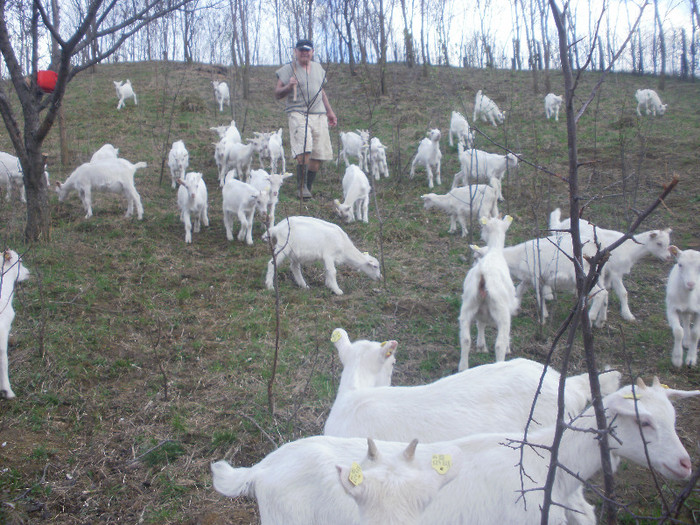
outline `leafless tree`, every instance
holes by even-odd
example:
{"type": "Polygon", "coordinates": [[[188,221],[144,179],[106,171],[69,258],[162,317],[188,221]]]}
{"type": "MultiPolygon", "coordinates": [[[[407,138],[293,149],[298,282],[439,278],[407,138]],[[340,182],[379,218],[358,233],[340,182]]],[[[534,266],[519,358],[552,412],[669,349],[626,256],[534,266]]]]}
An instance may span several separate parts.
{"type": "Polygon", "coordinates": [[[658,38],[660,66],[661,67],[659,77],[658,88],[661,90],[665,89],[666,63],[666,44],[661,17],[659,11],[658,0],[654,0],[654,15],[658,30],[658,38]]]}
{"type": "Polygon", "coordinates": [[[48,203],[48,190],[43,173],[42,146],[55,121],[69,82],[79,73],[113,54],[138,31],[151,22],[188,4],[190,0],[174,1],[164,5],[161,1],[149,1],[137,7],[112,0],[90,0],[84,14],[74,26],[68,38],[63,37],[55,26],[49,10],[43,1],[33,0],[30,10],[30,24],[24,40],[31,50],[30,60],[22,60],[17,54],[16,43],[7,24],[6,2],[0,2],[0,49],[10,76],[10,83],[0,85],[0,113],[22,167],[27,198],[27,221],[25,229],[25,238],[28,242],[49,240],[50,224],[50,213],[48,203]],[[53,93],[45,94],[37,86],[37,74],[40,68],[39,51],[42,41],[48,36],[55,41],[59,50],[55,63],[57,67],[57,81],[53,93]],[[97,38],[102,46],[94,57],[75,64],[72,58],[82,56],[82,51],[93,47],[97,38]],[[23,116],[23,123],[18,119],[7,89],[12,89],[19,100],[23,116]],[[107,21],[118,6],[125,14],[112,22],[107,21]]]}

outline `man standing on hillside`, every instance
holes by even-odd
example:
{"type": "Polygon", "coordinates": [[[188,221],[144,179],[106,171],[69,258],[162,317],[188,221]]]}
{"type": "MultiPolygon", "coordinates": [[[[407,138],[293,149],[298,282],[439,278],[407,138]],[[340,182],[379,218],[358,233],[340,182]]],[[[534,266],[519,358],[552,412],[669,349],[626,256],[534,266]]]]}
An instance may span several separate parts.
{"type": "Polygon", "coordinates": [[[294,60],[275,71],[278,79],[275,89],[275,99],[285,98],[285,110],[288,114],[289,132],[292,155],[297,159],[297,178],[300,198],[307,199],[312,197],[311,188],[322,161],[333,160],[333,154],[328,127],[337,125],[337,117],[333,111],[323,87],[326,79],[326,73],[320,64],[312,61],[314,52],[313,43],[307,39],[300,39],[296,44],[294,51],[294,60]]]}

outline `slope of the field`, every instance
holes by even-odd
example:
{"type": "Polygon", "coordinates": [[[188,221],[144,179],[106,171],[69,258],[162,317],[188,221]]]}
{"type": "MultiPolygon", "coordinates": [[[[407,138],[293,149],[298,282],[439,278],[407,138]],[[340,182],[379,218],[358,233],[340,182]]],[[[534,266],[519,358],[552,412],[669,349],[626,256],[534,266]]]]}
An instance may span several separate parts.
{"type": "MultiPolygon", "coordinates": [[[[257,523],[255,501],[222,498],[212,489],[209,462],[221,458],[249,467],[283,442],[320,433],[337,388],[341,365],[328,338],[335,327],[345,327],[352,339],[399,340],[394,384],[422,384],[454,372],[459,358],[457,318],[463,280],[471,262],[469,242],[481,243],[476,224],[469,239],[448,234],[448,218],[423,209],[420,195],[428,191],[423,169],[412,180],[407,177],[414,149],[429,128],[443,132],[442,194],[459,168],[456,149],[446,144],[451,111],[460,109],[471,122],[474,94],[482,88],[508,115],[502,127],[479,126],[478,148],[498,152],[500,144],[523,156],[518,169],[507,176],[500,210],[515,217],[506,244],[527,240],[546,225],[549,211],[560,206],[568,216],[568,186],[560,179],[532,167],[536,165],[567,177],[566,122],[544,120],[542,76],[535,93],[531,73],[447,68],[411,69],[391,64],[386,75],[388,95],[377,96],[377,69],[360,68],[354,77],[344,65],[328,65],[328,93],[342,132],[367,127],[388,147],[391,177],[377,182],[368,222],[343,226],[358,247],[382,259],[383,279],[376,283],[341,266],[337,279],[345,294],[337,297],[324,287],[321,266],[304,268],[310,290],[296,288],[287,265],[281,269],[279,294],[280,348],[274,387],[275,414],[269,415],[267,390],[275,344],[275,297],[263,284],[270,249],[260,240],[262,225],[256,220],[253,246],[226,241],[213,153],[216,136],[209,128],[235,120],[244,138],[283,127],[285,148],[289,155],[286,117],[273,96],[273,67],[252,68],[248,101],[233,93],[233,109],[219,114],[210,80],[234,80],[231,70],[203,65],[143,63],[102,66],[78,76],[70,85],[64,103],[69,160],[61,167],[57,126],[46,143],[52,183],[63,180],[106,141],[115,145],[125,159],[149,163],[135,178],[145,209],[143,222],[124,218],[123,200],[108,195],[94,195],[94,216],[88,221],[75,194],[61,204],[51,192],[52,242],[31,247],[22,245],[25,211],[19,203],[0,200],[1,243],[21,252],[33,278],[17,288],[9,373],[17,399],[0,402],[0,521],[8,523],[257,523]],[[209,187],[209,224],[186,246],[165,159],[173,141],[182,139],[190,152],[190,170],[201,171],[209,187]],[[117,112],[113,80],[130,78],[140,101],[117,112]]],[[[657,78],[610,75],[579,121],[581,199],[588,205],[585,215],[605,227],[624,230],[638,211],[647,207],[674,175],[681,179],[676,189],[641,229],[672,227],[672,242],[682,248],[700,249],[700,181],[696,170],[700,159],[700,84],[669,80],[660,96],[670,106],[664,118],[636,117],[635,89],[657,86],[657,78]]],[[[655,374],[674,388],[698,388],[700,380],[698,369],[674,369],[670,364],[671,333],[665,320],[664,289],[671,263],[646,259],[625,279],[636,323],[621,320],[617,297],[612,293],[608,326],[594,331],[599,364],[619,367],[627,381],[639,375],[649,382],[655,374]]],[[[512,325],[512,355],[541,361],[549,350],[553,335],[574,301],[563,291],[550,306],[551,321],[540,326],[530,294],[512,325]]],[[[341,197],[342,168],[326,163],[314,187],[315,199],[300,205],[290,185],[283,187],[277,218],[307,213],[337,223],[331,200],[341,197]]],[[[623,461],[617,477],[619,499],[636,515],[656,515],[661,505],[648,471],[623,461]]],[[[700,399],[678,402],[678,433],[699,467],[700,399]]],[[[599,74],[584,74],[576,92],[576,107],[587,101],[599,74]]],[[[696,488],[681,516],[686,524],[698,519],[700,499],[696,488]]],[[[572,373],[584,370],[580,343],[575,343],[572,373]]],[[[493,353],[472,355],[472,366],[493,361],[493,353]]],[[[552,74],[551,91],[563,93],[561,75],[552,74]]],[[[668,498],[682,486],[671,482],[663,488],[668,498]]],[[[12,151],[6,134],[0,134],[0,150],[12,151]]],[[[337,155],[337,130],[331,132],[337,155]]]]}

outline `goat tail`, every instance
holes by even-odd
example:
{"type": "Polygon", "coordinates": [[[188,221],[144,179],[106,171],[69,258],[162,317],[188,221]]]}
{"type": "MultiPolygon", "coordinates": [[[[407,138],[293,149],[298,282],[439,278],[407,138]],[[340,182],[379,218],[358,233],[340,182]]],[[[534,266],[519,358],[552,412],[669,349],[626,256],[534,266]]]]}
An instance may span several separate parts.
{"type": "Polygon", "coordinates": [[[142,161],[135,164],[134,165],[134,169],[135,171],[142,168],[146,168],[147,167],[147,163],[142,161]]]}
{"type": "Polygon", "coordinates": [[[561,223],[561,208],[556,208],[550,213],[549,224],[549,228],[553,230],[556,229],[560,229],[561,223]]]}
{"type": "Polygon", "coordinates": [[[233,468],[228,462],[221,460],[211,464],[213,483],[215,490],[228,497],[235,497],[243,495],[250,497],[255,497],[255,477],[253,472],[253,468],[233,468]]]}

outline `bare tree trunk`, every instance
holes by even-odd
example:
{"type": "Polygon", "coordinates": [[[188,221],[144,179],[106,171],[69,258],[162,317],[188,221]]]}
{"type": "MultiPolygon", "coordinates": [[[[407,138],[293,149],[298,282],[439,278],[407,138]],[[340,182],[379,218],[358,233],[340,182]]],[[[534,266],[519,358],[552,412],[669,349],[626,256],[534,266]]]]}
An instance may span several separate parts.
{"type": "Polygon", "coordinates": [[[421,53],[423,64],[422,73],[424,77],[427,77],[428,70],[427,68],[428,64],[426,56],[425,32],[426,8],[425,6],[426,0],[421,0],[420,6],[421,24],[420,34],[421,46],[421,53]]]}
{"type": "Polygon", "coordinates": [[[413,67],[415,63],[415,56],[413,42],[413,37],[409,25],[407,16],[406,5],[406,0],[401,0],[401,6],[404,23],[404,35],[405,57],[406,63],[409,68],[413,67]]]}
{"type": "Polygon", "coordinates": [[[242,76],[242,92],[243,98],[247,100],[250,94],[250,54],[248,33],[247,24],[247,0],[237,0],[238,2],[241,31],[241,41],[243,53],[242,76]]]}
{"type": "Polygon", "coordinates": [[[688,56],[687,52],[686,37],[685,29],[681,29],[681,44],[682,48],[681,53],[681,64],[680,75],[681,79],[686,80],[688,79],[689,73],[688,56]]]}
{"type": "Polygon", "coordinates": [[[666,46],[662,23],[658,8],[658,0],[654,0],[655,14],[655,19],[658,27],[659,35],[659,48],[661,67],[659,78],[658,88],[661,90],[665,90],[666,62],[666,46]]]}
{"type": "Polygon", "coordinates": [[[382,95],[386,95],[387,93],[386,79],[387,45],[385,19],[384,4],[384,0],[379,0],[379,9],[380,39],[380,54],[379,58],[380,78],[380,91],[382,95]]]}

